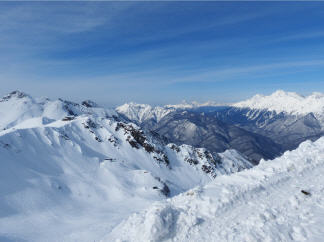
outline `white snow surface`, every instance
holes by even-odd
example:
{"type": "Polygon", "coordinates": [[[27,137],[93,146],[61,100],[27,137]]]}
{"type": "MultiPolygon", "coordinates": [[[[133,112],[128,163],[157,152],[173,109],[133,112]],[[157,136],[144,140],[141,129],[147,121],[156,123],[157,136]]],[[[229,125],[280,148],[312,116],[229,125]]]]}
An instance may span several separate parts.
{"type": "Polygon", "coordinates": [[[257,166],[251,169],[229,175],[219,176],[209,184],[195,188],[170,199],[155,203],[143,211],[134,214],[120,224],[110,233],[105,236],[101,241],[241,241],[323,241],[324,235],[324,137],[313,143],[308,141],[301,144],[296,150],[287,152],[280,157],[271,161],[263,161],[257,166]]]}
{"type": "Polygon", "coordinates": [[[122,114],[124,115],[131,120],[136,120],[134,121],[142,122],[147,120],[152,119],[156,120],[158,122],[165,116],[169,113],[176,110],[172,107],[161,107],[159,106],[153,107],[147,104],[139,104],[132,102],[130,102],[117,107],[116,110],[117,112],[122,114]]]}
{"type": "Polygon", "coordinates": [[[15,241],[199,241],[323,241],[324,231],[324,137],[314,142],[306,141],[295,150],[284,153],[281,157],[271,161],[261,161],[259,165],[250,169],[251,164],[235,150],[229,150],[219,154],[217,160],[213,160],[205,149],[199,149],[186,145],[177,146],[173,144],[164,145],[157,139],[146,135],[144,144],[156,151],[149,152],[142,145],[135,149],[131,144],[136,141],[132,134],[142,134],[140,129],[134,124],[123,124],[113,117],[119,115],[113,110],[101,108],[89,101],[80,104],[59,100],[52,101],[46,98],[35,99],[21,92],[14,92],[0,100],[0,242],[15,241]],[[168,157],[168,165],[165,161],[164,155],[168,157]]]}
{"type": "MultiPolygon", "coordinates": [[[[254,110],[266,110],[278,113],[284,112],[291,115],[305,115],[313,112],[317,118],[324,123],[324,93],[315,92],[307,96],[303,96],[293,92],[286,92],[282,90],[278,90],[267,96],[258,94],[247,100],[227,105],[239,108],[248,108],[254,110]]],[[[226,104],[222,104],[210,101],[204,103],[192,102],[187,102],[185,101],[180,104],[160,106],[153,107],[147,104],[127,103],[116,108],[116,111],[124,115],[131,120],[142,122],[151,119],[158,122],[165,116],[171,112],[181,109],[189,109],[208,106],[226,106],[226,104]]]]}
{"type": "Polygon", "coordinates": [[[294,115],[304,115],[309,113],[313,113],[318,116],[319,116],[324,114],[324,94],[322,93],[315,92],[308,96],[303,96],[293,92],[287,92],[279,90],[270,95],[266,96],[258,94],[247,100],[233,104],[231,105],[240,108],[261,109],[265,109],[270,111],[274,111],[278,113],[283,112],[294,115]]]}
{"type": "Polygon", "coordinates": [[[157,106],[153,107],[147,104],[138,104],[133,102],[127,103],[117,107],[116,110],[119,113],[124,115],[131,120],[137,121],[141,123],[142,122],[151,119],[158,122],[165,116],[171,112],[181,109],[189,109],[207,106],[220,106],[221,104],[214,102],[210,101],[203,103],[199,103],[194,101],[189,103],[190,102],[183,101],[182,103],[173,105],[157,106]]]}
{"type": "Polygon", "coordinates": [[[101,108],[90,101],[79,104],[61,100],[52,101],[46,98],[35,99],[17,90],[0,100],[0,166],[0,241],[98,241],[111,232],[113,228],[134,213],[142,210],[154,203],[182,193],[196,186],[202,186],[212,181],[214,177],[251,168],[251,164],[235,150],[229,150],[220,154],[215,161],[205,149],[198,149],[187,145],[177,146],[173,144],[164,145],[158,139],[145,134],[134,124],[126,124],[116,120],[114,111],[101,108]],[[143,145],[136,142],[135,135],[142,135],[143,145]]]}
{"type": "MultiPolygon", "coordinates": [[[[43,121],[48,123],[65,117],[71,115],[70,111],[77,115],[86,114],[95,114],[100,115],[104,117],[109,116],[107,117],[117,116],[118,114],[112,109],[108,109],[99,107],[91,101],[85,101],[90,103],[96,107],[89,107],[75,103],[59,99],[53,101],[47,98],[34,98],[27,94],[20,91],[15,91],[0,99],[0,130],[9,128],[28,120],[34,118],[47,119],[43,121]]],[[[29,122],[30,125],[35,122],[29,122]]]]}

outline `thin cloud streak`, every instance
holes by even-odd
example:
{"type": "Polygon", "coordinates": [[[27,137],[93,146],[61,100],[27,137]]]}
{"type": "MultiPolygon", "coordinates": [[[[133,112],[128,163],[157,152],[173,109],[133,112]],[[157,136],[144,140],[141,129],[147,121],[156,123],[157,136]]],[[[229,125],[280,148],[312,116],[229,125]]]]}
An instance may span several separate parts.
{"type": "Polygon", "coordinates": [[[217,82],[222,81],[226,79],[235,77],[239,75],[250,74],[256,73],[262,71],[268,71],[278,69],[286,69],[291,68],[324,66],[324,60],[312,60],[310,61],[288,62],[273,63],[261,65],[245,66],[230,68],[226,68],[220,69],[213,71],[206,71],[196,75],[189,75],[191,76],[171,80],[170,83],[175,83],[196,82],[217,82]],[[212,78],[212,80],[209,79],[212,78]]]}
{"type": "Polygon", "coordinates": [[[299,40],[310,39],[323,38],[324,36],[324,31],[315,31],[313,32],[307,32],[295,34],[287,35],[281,38],[278,38],[272,41],[276,42],[291,41],[299,40]]]}

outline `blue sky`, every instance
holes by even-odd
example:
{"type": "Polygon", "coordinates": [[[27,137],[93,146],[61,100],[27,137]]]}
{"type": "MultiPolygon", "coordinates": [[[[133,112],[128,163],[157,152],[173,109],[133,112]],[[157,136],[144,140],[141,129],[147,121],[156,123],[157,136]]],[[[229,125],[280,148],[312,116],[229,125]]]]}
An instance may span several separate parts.
{"type": "Polygon", "coordinates": [[[241,100],[257,93],[268,94],[278,89],[308,94],[314,91],[324,92],[324,3],[320,2],[18,2],[0,2],[0,73],[1,95],[18,88],[35,96],[59,97],[77,101],[91,99],[105,105],[111,106],[130,101],[142,103],[158,104],[177,103],[183,100],[230,102],[241,100]]]}

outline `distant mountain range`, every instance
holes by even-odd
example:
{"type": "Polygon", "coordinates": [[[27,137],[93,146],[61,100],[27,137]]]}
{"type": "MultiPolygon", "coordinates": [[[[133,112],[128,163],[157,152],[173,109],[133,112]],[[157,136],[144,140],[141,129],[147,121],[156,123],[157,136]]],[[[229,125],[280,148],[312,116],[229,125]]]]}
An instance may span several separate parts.
{"type": "Polygon", "coordinates": [[[204,147],[213,152],[221,152],[227,149],[232,148],[237,150],[246,155],[252,162],[256,164],[262,159],[272,159],[280,155],[285,151],[294,149],[302,142],[308,139],[315,140],[324,134],[324,94],[318,93],[314,93],[306,97],[290,92],[286,92],[279,90],[268,96],[256,95],[250,99],[240,102],[225,106],[221,106],[215,103],[175,105],[169,105],[161,107],[152,107],[146,104],[139,104],[131,103],[125,104],[116,108],[116,112],[147,130],[152,130],[169,139],[169,141],[178,144],[187,144],[197,147],[204,147]]]}

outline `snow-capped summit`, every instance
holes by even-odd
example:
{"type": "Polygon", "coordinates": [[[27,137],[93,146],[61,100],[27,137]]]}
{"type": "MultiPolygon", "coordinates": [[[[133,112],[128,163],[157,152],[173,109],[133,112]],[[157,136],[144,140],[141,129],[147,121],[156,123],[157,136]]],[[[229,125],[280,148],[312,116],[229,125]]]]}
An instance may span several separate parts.
{"type": "Polygon", "coordinates": [[[99,105],[93,101],[91,100],[86,100],[81,103],[83,106],[90,108],[93,107],[99,107],[99,105]]]}
{"type": "Polygon", "coordinates": [[[121,105],[115,109],[117,112],[124,115],[131,120],[141,122],[151,119],[155,120],[157,122],[166,115],[171,112],[175,110],[175,108],[169,107],[162,107],[156,106],[158,107],[153,107],[147,104],[139,104],[132,102],[121,105]]]}
{"type": "Polygon", "coordinates": [[[278,90],[270,95],[266,96],[258,94],[249,99],[245,101],[239,102],[232,105],[233,106],[241,108],[260,109],[266,109],[264,110],[274,111],[278,113],[283,112],[294,115],[304,115],[309,113],[313,113],[319,115],[323,114],[324,110],[324,94],[315,92],[308,96],[303,96],[293,92],[286,92],[282,90],[278,90]]]}
{"type": "Polygon", "coordinates": [[[1,99],[2,101],[7,100],[9,100],[11,98],[22,98],[28,96],[29,96],[29,95],[25,93],[18,90],[14,90],[16,91],[13,91],[10,93],[6,95],[1,99]]]}
{"type": "Polygon", "coordinates": [[[188,102],[185,100],[178,104],[173,104],[165,105],[164,107],[180,109],[189,109],[202,107],[211,106],[209,107],[218,106],[224,105],[213,101],[209,101],[202,103],[200,103],[196,101],[188,102]]]}
{"type": "Polygon", "coordinates": [[[80,104],[60,99],[56,100],[51,100],[47,98],[34,98],[28,94],[20,91],[13,91],[0,99],[0,130],[11,128],[18,124],[23,124],[23,122],[28,122],[28,127],[32,127],[29,125],[38,125],[44,118],[48,120],[59,120],[67,116],[76,116],[86,114],[96,114],[105,117],[119,116],[113,109],[101,108],[94,102],[89,100],[85,101],[80,104]]]}
{"type": "Polygon", "coordinates": [[[141,123],[148,120],[152,120],[158,123],[160,120],[171,112],[178,110],[190,109],[209,106],[221,106],[217,102],[210,101],[203,103],[199,103],[194,101],[190,102],[183,101],[182,103],[178,104],[171,104],[163,106],[157,106],[153,107],[147,104],[139,104],[132,102],[124,104],[116,108],[117,112],[124,115],[129,119],[141,123]]]}

